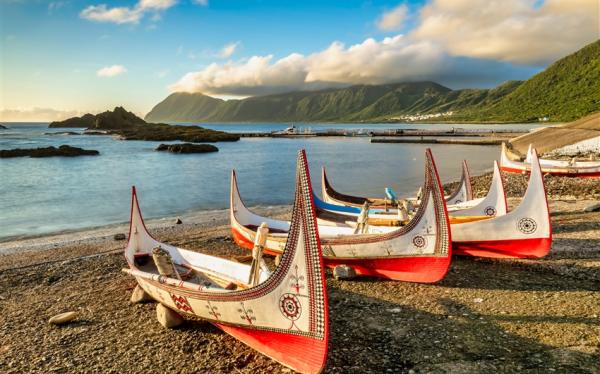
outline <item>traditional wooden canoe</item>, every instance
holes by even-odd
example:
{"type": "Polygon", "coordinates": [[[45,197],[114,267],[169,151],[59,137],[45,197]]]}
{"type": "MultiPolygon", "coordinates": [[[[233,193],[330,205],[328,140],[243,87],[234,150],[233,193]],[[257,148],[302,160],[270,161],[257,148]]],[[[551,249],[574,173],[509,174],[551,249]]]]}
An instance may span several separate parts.
{"type": "MultiPolygon", "coordinates": [[[[545,174],[549,174],[558,176],[575,177],[600,177],[600,161],[575,161],[577,162],[554,160],[540,159],[541,171],[545,174]]],[[[503,171],[514,173],[525,173],[530,172],[532,168],[531,155],[531,145],[525,161],[513,161],[508,156],[505,144],[502,145],[501,158],[500,164],[503,171]]]]}
{"type": "MultiPolygon", "coordinates": [[[[435,282],[441,280],[447,272],[451,259],[451,242],[449,222],[441,186],[431,151],[427,149],[426,154],[425,181],[421,203],[417,213],[407,225],[382,234],[352,234],[354,228],[318,225],[326,266],[332,267],[343,264],[353,267],[357,274],[414,282],[435,282]]],[[[285,253],[287,233],[290,228],[290,222],[263,218],[250,211],[244,204],[239,194],[236,175],[234,170],[231,182],[231,223],[233,238],[241,247],[252,248],[255,239],[257,227],[261,222],[266,222],[271,229],[265,247],[267,251],[273,254],[285,253]]],[[[299,163],[304,170],[304,174],[310,179],[305,151],[300,151],[299,163]]]]}
{"type": "MultiPolygon", "coordinates": [[[[490,188],[485,198],[473,199],[464,203],[447,206],[450,222],[451,224],[469,221],[484,219],[495,216],[500,216],[506,214],[508,210],[506,196],[500,170],[497,162],[494,161],[493,176],[490,188]]],[[[315,205],[317,209],[317,216],[319,220],[343,222],[348,219],[353,220],[361,214],[361,208],[351,205],[332,204],[324,201],[314,196],[315,205]],[[345,220],[339,216],[344,216],[349,217],[345,220]]],[[[393,209],[369,208],[369,223],[373,225],[385,225],[399,226],[397,209],[393,209]]],[[[329,185],[330,190],[334,189],[323,174],[323,183],[329,185]]],[[[326,197],[328,192],[323,189],[323,193],[326,197]]]]}
{"type": "Polygon", "coordinates": [[[480,221],[452,225],[453,253],[458,254],[484,257],[505,258],[538,258],[543,257],[550,251],[552,239],[552,230],[543,177],[536,150],[532,151],[530,175],[528,186],[524,196],[519,205],[504,215],[480,221]]]}
{"type": "MultiPolygon", "coordinates": [[[[381,198],[375,198],[355,196],[342,193],[335,190],[330,183],[327,177],[325,167],[323,167],[321,176],[322,178],[322,193],[323,201],[330,204],[347,206],[362,207],[366,201],[373,207],[383,207],[391,203],[381,198]]],[[[462,164],[462,173],[460,182],[455,191],[445,198],[447,206],[464,203],[473,200],[472,188],[469,169],[465,159],[462,164]]],[[[414,198],[410,200],[415,200],[418,198],[414,198]]]]}
{"type": "Polygon", "coordinates": [[[297,371],[311,373],[320,372],[324,367],[327,358],[329,330],[327,296],[321,248],[313,205],[310,181],[304,162],[298,164],[296,183],[296,192],[289,231],[286,235],[280,263],[272,273],[266,269],[260,273],[258,285],[250,285],[251,266],[175,247],[155,240],[147,231],[140,212],[135,190],[133,190],[130,232],[125,254],[129,267],[125,271],[134,276],[142,289],[158,302],[178,313],[196,316],[205,319],[256,350],[297,371]],[[178,279],[159,274],[151,256],[153,249],[159,247],[169,252],[176,267],[185,270],[190,279],[178,279]]]}
{"type": "MultiPolygon", "coordinates": [[[[493,183],[493,187],[488,195],[497,198],[489,200],[490,205],[482,204],[470,211],[460,211],[450,213],[453,254],[497,258],[537,258],[544,257],[551,249],[552,233],[551,224],[542,173],[535,150],[532,156],[532,169],[527,190],[520,204],[511,211],[507,212],[506,200],[503,189],[497,190],[503,184],[493,183]],[[463,214],[481,214],[483,209],[484,216],[453,216],[463,214]]],[[[323,225],[339,221],[334,214],[347,214],[351,213],[339,213],[343,209],[347,211],[353,210],[355,217],[359,209],[355,207],[327,206],[315,199],[320,224],[323,225]],[[337,213],[333,209],[340,209],[337,213]]],[[[380,227],[375,230],[386,232],[396,229],[383,221],[387,227],[380,227]]],[[[500,173],[496,164],[494,174],[494,178],[501,180],[500,173]]]]}

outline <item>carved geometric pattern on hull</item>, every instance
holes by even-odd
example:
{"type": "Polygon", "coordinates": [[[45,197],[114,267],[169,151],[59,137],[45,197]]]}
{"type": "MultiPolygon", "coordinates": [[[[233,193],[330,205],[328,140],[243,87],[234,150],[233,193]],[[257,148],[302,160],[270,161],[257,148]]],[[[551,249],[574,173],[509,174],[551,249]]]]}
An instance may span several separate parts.
{"type": "Polygon", "coordinates": [[[537,224],[534,219],[530,218],[522,218],[518,221],[517,226],[517,228],[522,232],[525,234],[532,234],[536,231],[537,227],[537,224]]]}

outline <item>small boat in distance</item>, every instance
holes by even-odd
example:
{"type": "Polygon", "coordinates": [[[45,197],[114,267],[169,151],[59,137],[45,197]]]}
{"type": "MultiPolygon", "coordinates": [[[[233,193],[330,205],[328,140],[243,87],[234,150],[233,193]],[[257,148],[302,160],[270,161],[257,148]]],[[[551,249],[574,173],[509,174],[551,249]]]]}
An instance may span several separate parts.
{"type": "Polygon", "coordinates": [[[292,125],[283,130],[279,131],[275,131],[271,133],[271,137],[312,137],[317,135],[313,132],[311,128],[306,128],[302,131],[293,124],[292,125]]]}
{"type": "MultiPolygon", "coordinates": [[[[600,177],[600,161],[576,161],[572,160],[568,161],[540,159],[541,171],[544,174],[548,174],[557,176],[574,177],[600,177]]],[[[519,161],[513,160],[509,157],[506,145],[503,143],[502,147],[500,164],[503,171],[514,173],[520,173],[524,174],[530,172],[532,168],[531,156],[532,148],[530,144],[525,161],[519,161]]]]}
{"type": "MultiPolygon", "coordinates": [[[[125,250],[125,255],[129,268],[123,270],[134,277],[143,291],[155,300],[176,313],[198,317],[209,321],[227,333],[267,356],[296,371],[308,373],[319,373],[324,368],[328,351],[329,326],[327,296],[322,255],[312,198],[310,180],[303,165],[299,164],[296,177],[296,190],[290,227],[286,235],[280,263],[272,273],[262,266],[244,264],[176,247],[156,240],[148,232],[144,224],[139,207],[135,188],[133,189],[129,241],[125,250]],[[165,275],[154,257],[157,249],[169,255],[168,263],[174,270],[172,275],[165,275]]],[[[261,253],[262,243],[255,248],[256,253],[261,253]]]]}

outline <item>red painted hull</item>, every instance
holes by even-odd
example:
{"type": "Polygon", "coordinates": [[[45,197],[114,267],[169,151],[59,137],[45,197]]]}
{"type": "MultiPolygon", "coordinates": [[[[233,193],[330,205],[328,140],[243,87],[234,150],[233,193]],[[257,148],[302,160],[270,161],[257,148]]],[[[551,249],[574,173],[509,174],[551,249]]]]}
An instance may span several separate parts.
{"type": "Polygon", "coordinates": [[[233,326],[214,323],[219,328],[256,350],[281,363],[297,371],[305,373],[319,373],[325,365],[327,352],[327,339],[319,340],[312,338],[282,333],[267,331],[255,330],[233,326]]]}
{"type": "Polygon", "coordinates": [[[338,265],[344,264],[353,268],[359,275],[366,276],[371,276],[388,279],[402,281],[424,283],[432,283],[437,282],[444,278],[449,268],[451,261],[451,256],[446,257],[416,257],[394,258],[368,259],[347,259],[325,258],[325,266],[329,268],[333,268],[338,265]]]}
{"type": "Polygon", "coordinates": [[[547,255],[551,248],[552,238],[538,238],[534,239],[524,239],[514,240],[492,241],[462,242],[452,242],[453,253],[459,255],[494,258],[541,258],[547,255]]]}
{"type": "MultiPolygon", "coordinates": [[[[556,176],[570,177],[593,178],[600,177],[600,172],[594,172],[584,173],[586,172],[578,173],[568,173],[548,171],[544,171],[542,167],[542,173],[551,175],[556,176]]],[[[512,173],[525,174],[529,173],[529,171],[515,168],[505,167],[507,166],[502,166],[500,169],[503,171],[512,173]]]]}
{"type": "MultiPolygon", "coordinates": [[[[350,266],[360,275],[377,277],[401,281],[425,283],[431,283],[439,281],[444,277],[448,270],[451,262],[451,256],[446,257],[416,257],[394,258],[364,259],[340,259],[324,257],[325,267],[332,268],[338,265],[343,264],[350,266]]],[[[234,229],[232,229],[233,239],[240,247],[252,250],[254,244],[248,240],[234,229]]],[[[265,248],[265,252],[277,256],[280,252],[265,248]]]]}

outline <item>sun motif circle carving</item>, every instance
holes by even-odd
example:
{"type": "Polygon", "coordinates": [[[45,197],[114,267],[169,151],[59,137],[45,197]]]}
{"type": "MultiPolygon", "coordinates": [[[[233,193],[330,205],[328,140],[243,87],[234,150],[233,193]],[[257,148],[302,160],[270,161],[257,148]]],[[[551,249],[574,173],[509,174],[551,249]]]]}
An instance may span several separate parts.
{"type": "Polygon", "coordinates": [[[301,303],[296,295],[288,293],[282,295],[279,302],[279,306],[280,310],[284,316],[286,318],[293,321],[297,320],[300,318],[302,311],[301,303]]]}
{"type": "Polygon", "coordinates": [[[537,229],[537,223],[531,218],[522,218],[518,221],[517,226],[517,228],[522,232],[525,234],[530,234],[534,233],[537,229]]]}
{"type": "Polygon", "coordinates": [[[493,207],[491,206],[487,206],[484,211],[487,216],[495,216],[496,214],[496,209],[493,207]]]}
{"type": "Polygon", "coordinates": [[[425,237],[418,235],[414,237],[413,237],[412,241],[414,246],[418,248],[422,248],[426,246],[427,245],[427,241],[425,237]]]}

